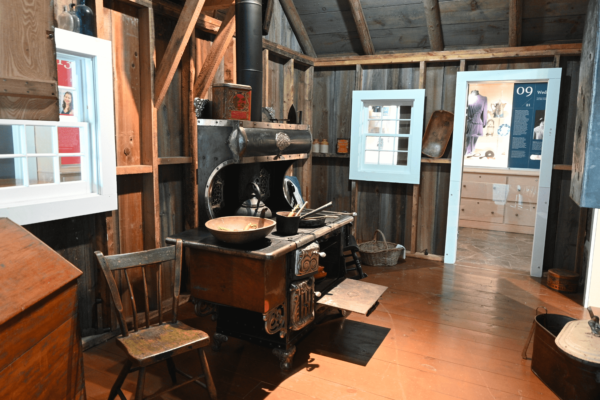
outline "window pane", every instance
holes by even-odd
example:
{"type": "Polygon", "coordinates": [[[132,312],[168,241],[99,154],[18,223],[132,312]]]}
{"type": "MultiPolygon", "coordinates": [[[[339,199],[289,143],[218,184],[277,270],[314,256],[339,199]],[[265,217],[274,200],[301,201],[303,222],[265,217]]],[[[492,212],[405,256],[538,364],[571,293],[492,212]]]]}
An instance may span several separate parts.
{"type": "Polygon", "coordinates": [[[381,131],[381,121],[369,121],[368,124],[368,133],[380,133],[381,131]]]}
{"type": "Polygon", "coordinates": [[[22,186],[23,184],[21,162],[22,164],[22,158],[18,158],[14,159],[0,159],[0,187],[22,186]]]}
{"type": "Polygon", "coordinates": [[[79,159],[79,157],[61,157],[60,176],[60,182],[82,181],[81,171],[81,167],[79,163],[75,164],[70,164],[67,162],[65,162],[65,159],[71,159],[75,158],[79,159]]]}
{"type": "Polygon", "coordinates": [[[398,122],[396,121],[384,121],[383,123],[382,121],[383,132],[381,133],[392,134],[397,134],[397,127],[398,122]]]}
{"type": "Polygon", "coordinates": [[[399,134],[410,134],[410,121],[400,121],[399,124],[399,134]]]}
{"type": "Polygon", "coordinates": [[[381,117],[381,111],[382,107],[380,106],[369,106],[368,111],[369,109],[369,119],[380,119],[381,117]]]}
{"type": "Polygon", "coordinates": [[[397,150],[406,151],[408,151],[408,148],[409,138],[396,138],[397,142],[397,150]]]}
{"type": "Polygon", "coordinates": [[[29,179],[29,184],[32,185],[50,183],[54,183],[54,165],[55,157],[31,157],[27,160],[29,179]]]}
{"type": "Polygon", "coordinates": [[[365,164],[378,164],[378,158],[379,152],[375,151],[366,151],[365,154],[365,164]]]}
{"type": "MultiPolygon", "coordinates": [[[[58,127],[58,141],[59,153],[80,153],[80,132],[79,128],[67,127],[58,127]]],[[[61,165],[67,165],[80,164],[80,157],[61,157],[61,165]]]]}
{"type": "Polygon", "coordinates": [[[10,125],[0,125],[0,154],[19,154],[18,150],[19,144],[18,127],[14,127],[10,125]]]}
{"type": "Polygon", "coordinates": [[[80,87],[80,83],[77,70],[78,62],[63,59],[60,55],[57,59],[57,65],[59,92],[59,105],[60,115],[66,117],[65,120],[74,119],[73,117],[78,117],[80,109],[82,92],[80,87]]]}
{"type": "Polygon", "coordinates": [[[380,142],[380,150],[393,151],[395,150],[395,137],[381,137],[380,142]]]}
{"type": "Polygon", "coordinates": [[[411,118],[411,114],[412,108],[411,106],[400,106],[400,119],[409,119],[411,118]]]}
{"type": "Polygon", "coordinates": [[[398,154],[397,152],[396,165],[402,166],[406,166],[407,165],[408,153],[406,152],[399,152],[398,154]]]}
{"type": "Polygon", "coordinates": [[[385,119],[398,119],[398,106],[383,106],[382,109],[382,118],[385,119]]]}
{"type": "Polygon", "coordinates": [[[74,86],[75,79],[74,79],[76,64],[75,62],[65,60],[59,57],[57,59],[58,86],[73,88],[74,86]]]}
{"type": "Polygon", "coordinates": [[[27,126],[26,131],[27,153],[30,154],[34,154],[53,153],[53,142],[52,127],[46,126],[27,126]]]}
{"type": "Polygon", "coordinates": [[[394,160],[396,153],[392,152],[381,152],[379,158],[379,164],[382,165],[392,165],[394,164],[394,160]]]}
{"type": "Polygon", "coordinates": [[[365,147],[367,150],[378,150],[379,138],[380,137],[371,136],[369,136],[366,138],[365,147]]]}

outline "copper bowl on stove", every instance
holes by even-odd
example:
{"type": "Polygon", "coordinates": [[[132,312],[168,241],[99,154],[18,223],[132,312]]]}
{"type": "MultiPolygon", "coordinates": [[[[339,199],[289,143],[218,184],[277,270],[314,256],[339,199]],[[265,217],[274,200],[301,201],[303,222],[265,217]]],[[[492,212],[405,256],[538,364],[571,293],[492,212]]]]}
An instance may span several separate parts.
{"type": "Polygon", "coordinates": [[[276,225],[276,222],[272,220],[258,217],[240,216],[233,216],[229,217],[222,217],[210,220],[205,223],[206,227],[210,232],[214,236],[219,240],[227,243],[238,244],[248,243],[262,239],[272,232],[276,225]],[[244,231],[244,228],[249,224],[253,224],[258,226],[258,228],[244,231]],[[223,230],[218,228],[224,228],[229,230],[223,230]]]}

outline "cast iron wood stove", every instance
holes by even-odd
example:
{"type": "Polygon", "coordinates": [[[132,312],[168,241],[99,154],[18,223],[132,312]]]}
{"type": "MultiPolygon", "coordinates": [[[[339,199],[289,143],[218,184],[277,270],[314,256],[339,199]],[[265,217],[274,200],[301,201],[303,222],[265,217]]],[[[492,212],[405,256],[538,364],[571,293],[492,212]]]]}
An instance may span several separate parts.
{"type": "Polygon", "coordinates": [[[242,121],[198,120],[198,147],[200,152],[198,174],[200,227],[171,236],[166,242],[171,244],[181,238],[186,251],[186,264],[189,271],[189,287],[198,315],[212,314],[217,322],[216,334],[213,338],[213,348],[216,349],[231,336],[273,348],[274,354],[279,357],[281,370],[291,369],[296,343],[321,322],[334,316],[346,316],[350,311],[368,315],[374,310],[386,287],[347,278],[346,263],[342,250],[351,242],[350,229],[354,220],[353,214],[338,212],[320,212],[326,219],[325,225],[317,228],[300,228],[295,236],[281,236],[275,230],[264,239],[244,245],[233,245],[218,241],[203,227],[206,221],[216,217],[233,215],[248,196],[247,187],[254,182],[260,189],[265,206],[274,212],[292,210],[284,189],[285,173],[294,161],[306,158],[311,148],[312,136],[307,125],[288,125],[242,121]],[[328,276],[320,279],[314,279],[320,265],[324,266],[328,276]]]}
{"type": "Polygon", "coordinates": [[[348,279],[343,250],[351,241],[350,228],[355,218],[349,213],[323,212],[327,223],[319,228],[301,229],[293,236],[281,236],[275,231],[262,240],[244,245],[232,245],[217,241],[203,225],[210,219],[236,214],[252,192],[258,195],[256,210],[260,210],[260,199],[273,213],[291,210],[291,199],[285,174],[294,161],[307,158],[312,146],[312,137],[308,125],[260,123],[262,112],[262,0],[236,0],[236,21],[237,83],[252,86],[251,103],[251,121],[223,120],[198,120],[198,171],[199,227],[167,238],[167,243],[173,244],[180,237],[186,249],[186,264],[189,270],[189,287],[199,315],[213,314],[217,324],[212,347],[216,349],[231,336],[273,348],[283,370],[291,369],[296,343],[319,323],[333,314],[344,315],[352,311],[368,315],[376,306],[386,287],[348,279]],[[315,278],[319,265],[324,266],[328,276],[320,279],[315,278]]]}

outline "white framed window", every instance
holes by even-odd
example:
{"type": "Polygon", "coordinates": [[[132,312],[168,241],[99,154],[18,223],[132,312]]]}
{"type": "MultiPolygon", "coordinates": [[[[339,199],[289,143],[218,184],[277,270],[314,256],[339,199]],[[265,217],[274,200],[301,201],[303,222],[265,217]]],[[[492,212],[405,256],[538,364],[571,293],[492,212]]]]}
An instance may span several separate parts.
{"type": "Polygon", "coordinates": [[[55,29],[56,38],[60,121],[32,121],[0,119],[0,217],[7,217],[22,225],[72,217],[117,209],[115,141],[111,42],[67,31],[55,29]]]}
{"type": "Polygon", "coordinates": [[[421,150],[422,144],[425,89],[413,90],[385,90],[353,91],[350,160],[350,180],[358,180],[399,183],[418,184],[420,179],[421,150]]]}

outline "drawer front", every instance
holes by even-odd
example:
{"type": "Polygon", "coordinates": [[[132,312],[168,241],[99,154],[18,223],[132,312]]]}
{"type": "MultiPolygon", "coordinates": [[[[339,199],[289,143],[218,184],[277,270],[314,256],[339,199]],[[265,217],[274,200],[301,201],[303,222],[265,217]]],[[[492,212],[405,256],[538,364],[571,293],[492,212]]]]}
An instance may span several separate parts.
{"type": "Polygon", "coordinates": [[[505,184],[507,183],[507,179],[506,175],[484,174],[478,173],[464,172],[463,175],[463,181],[468,182],[475,182],[490,183],[505,184]]]}
{"type": "Polygon", "coordinates": [[[526,226],[535,226],[535,220],[537,209],[537,204],[532,204],[524,203],[519,205],[518,203],[514,202],[508,202],[505,207],[504,214],[504,223],[506,224],[526,226]]]}
{"type": "Polygon", "coordinates": [[[539,181],[539,177],[529,177],[509,176],[508,179],[509,190],[508,199],[509,201],[527,203],[537,203],[539,181]]]}
{"type": "Polygon", "coordinates": [[[494,201],[488,200],[461,199],[460,215],[460,219],[470,220],[494,223],[503,223],[505,206],[503,205],[497,205],[494,201]]]}
{"type": "Polygon", "coordinates": [[[506,203],[508,192],[508,187],[506,184],[479,182],[469,182],[463,181],[461,194],[461,198],[466,198],[488,200],[492,200],[502,205],[506,203]]]}

